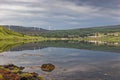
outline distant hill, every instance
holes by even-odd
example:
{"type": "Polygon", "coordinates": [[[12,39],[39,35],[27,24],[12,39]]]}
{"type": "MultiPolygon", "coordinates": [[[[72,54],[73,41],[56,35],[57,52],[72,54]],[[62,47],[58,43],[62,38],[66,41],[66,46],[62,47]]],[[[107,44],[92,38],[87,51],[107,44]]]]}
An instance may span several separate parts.
{"type": "Polygon", "coordinates": [[[10,25],[12,26],[4,25],[5,27],[11,30],[25,34],[30,35],[37,35],[45,37],[59,37],[57,38],[66,37],[83,37],[87,35],[90,35],[94,33],[107,33],[116,32],[120,32],[120,25],[105,26],[96,27],[84,28],[73,29],[65,30],[48,30],[40,28],[28,27],[18,26],[14,26],[10,25]]]}
{"type": "Polygon", "coordinates": [[[115,32],[120,32],[120,25],[114,25],[112,26],[104,26],[98,27],[84,28],[73,29],[67,30],[56,30],[50,31],[46,33],[43,33],[39,36],[50,37],[82,37],[94,34],[95,33],[105,33],[103,34],[115,32]]]}
{"type": "Polygon", "coordinates": [[[31,35],[35,35],[43,33],[50,31],[45,29],[34,27],[27,27],[19,26],[9,25],[5,25],[3,26],[11,30],[24,34],[31,35]]]}

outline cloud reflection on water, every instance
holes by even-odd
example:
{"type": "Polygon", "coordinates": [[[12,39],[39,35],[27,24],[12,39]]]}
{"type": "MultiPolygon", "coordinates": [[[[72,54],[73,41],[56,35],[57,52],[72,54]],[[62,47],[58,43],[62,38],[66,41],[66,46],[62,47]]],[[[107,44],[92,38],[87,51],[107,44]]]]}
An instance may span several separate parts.
{"type": "MultiPolygon", "coordinates": [[[[1,54],[0,59],[0,64],[6,64],[11,63],[16,64],[21,66],[30,67],[40,66],[45,63],[51,63],[55,65],[56,66],[56,70],[51,73],[50,73],[52,77],[56,78],[56,80],[58,80],[58,77],[63,79],[64,80],[67,78],[67,79],[72,80],[72,79],[75,80],[78,78],[82,78],[82,80],[87,80],[88,76],[89,78],[89,80],[93,80],[102,76],[104,78],[106,78],[106,76],[104,75],[110,74],[109,76],[113,78],[116,76],[119,77],[120,73],[120,54],[116,53],[108,52],[95,51],[85,50],[76,49],[60,48],[59,48],[50,47],[45,49],[32,51],[32,50],[19,51],[11,52],[5,52],[1,54]],[[41,56],[35,56],[37,55],[43,55],[41,56]],[[70,77],[73,76],[73,78],[70,77]]],[[[36,71],[39,73],[44,75],[44,72],[41,71],[40,68],[26,68],[26,71],[36,71]]],[[[107,78],[107,79],[111,80],[108,77],[107,78]]]]}

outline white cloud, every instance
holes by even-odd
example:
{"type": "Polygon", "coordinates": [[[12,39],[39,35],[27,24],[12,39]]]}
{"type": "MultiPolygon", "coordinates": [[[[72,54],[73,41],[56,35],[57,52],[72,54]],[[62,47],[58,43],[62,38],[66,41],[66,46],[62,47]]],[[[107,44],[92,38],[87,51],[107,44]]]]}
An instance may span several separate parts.
{"type": "Polygon", "coordinates": [[[18,5],[13,5],[5,4],[7,5],[3,4],[1,6],[0,4],[0,9],[5,10],[10,10],[23,11],[46,11],[46,9],[41,7],[31,7],[33,6],[30,7],[18,5]]]}
{"type": "Polygon", "coordinates": [[[63,1],[57,0],[49,0],[51,1],[45,0],[10,0],[0,0],[0,17],[1,15],[0,22],[1,20],[0,24],[4,24],[3,23],[7,24],[13,23],[21,25],[30,26],[38,26],[40,25],[47,26],[51,25],[56,26],[63,26],[63,27],[67,25],[67,26],[76,27],[76,25],[78,25],[77,28],[79,25],[84,26],[86,24],[95,24],[93,23],[97,21],[95,20],[98,20],[98,23],[103,17],[103,23],[105,18],[107,20],[113,19],[115,21],[119,21],[120,19],[120,13],[119,15],[120,10],[118,9],[108,9],[103,7],[99,7],[92,5],[85,4],[81,5],[76,5],[76,4],[72,2],[68,2],[61,0],[63,1]],[[20,22],[23,21],[22,23],[20,22]]]}
{"type": "MultiPolygon", "coordinates": [[[[4,0],[4,1],[9,2],[9,1],[16,2],[38,2],[40,0],[4,0]]],[[[2,3],[3,0],[0,0],[2,3]]]]}

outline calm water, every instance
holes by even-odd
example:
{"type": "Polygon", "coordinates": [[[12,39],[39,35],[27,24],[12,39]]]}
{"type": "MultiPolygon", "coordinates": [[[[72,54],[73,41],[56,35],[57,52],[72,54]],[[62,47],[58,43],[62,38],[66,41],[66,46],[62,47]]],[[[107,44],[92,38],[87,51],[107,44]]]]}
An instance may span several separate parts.
{"type": "Polygon", "coordinates": [[[8,50],[0,53],[0,64],[9,64],[11,63],[19,66],[23,66],[26,67],[25,71],[34,72],[36,72],[45,77],[47,78],[45,80],[55,79],[53,80],[119,80],[120,78],[120,54],[119,50],[120,48],[119,46],[109,45],[111,46],[105,45],[103,48],[103,44],[98,46],[99,45],[88,43],[74,43],[70,42],[66,41],[68,42],[47,42],[23,44],[23,45],[17,47],[11,48],[8,50]],[[54,70],[51,72],[45,72],[41,70],[40,66],[46,63],[50,63],[56,66],[55,70],[54,70]]]}

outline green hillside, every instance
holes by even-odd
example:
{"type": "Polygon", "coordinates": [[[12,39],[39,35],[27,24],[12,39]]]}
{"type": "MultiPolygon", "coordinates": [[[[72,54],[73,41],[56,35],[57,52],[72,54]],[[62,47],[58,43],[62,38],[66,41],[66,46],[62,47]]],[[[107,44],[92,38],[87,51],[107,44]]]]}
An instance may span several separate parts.
{"type": "Polygon", "coordinates": [[[83,37],[93,35],[95,33],[105,33],[103,34],[109,33],[120,32],[120,25],[115,25],[117,26],[111,26],[99,27],[85,28],[76,29],[64,30],[56,30],[50,31],[46,33],[40,34],[40,36],[47,37],[59,37],[57,38],[64,37],[83,37]]]}
{"type": "Polygon", "coordinates": [[[17,32],[28,35],[41,36],[49,38],[49,37],[52,38],[50,37],[55,38],[74,38],[83,37],[90,36],[96,33],[105,33],[103,34],[109,33],[120,32],[120,25],[105,26],[96,27],[84,28],[73,29],[63,30],[46,30],[41,28],[29,27],[16,26],[4,25],[6,28],[14,31],[17,32]]]}
{"type": "Polygon", "coordinates": [[[0,26],[0,40],[30,40],[28,41],[33,40],[43,39],[41,38],[43,37],[39,37],[29,36],[13,31],[8,29],[3,26],[0,26]]]}
{"type": "Polygon", "coordinates": [[[18,33],[11,30],[9,30],[5,28],[2,26],[0,26],[0,39],[8,39],[18,37],[23,37],[24,35],[18,33]]]}

